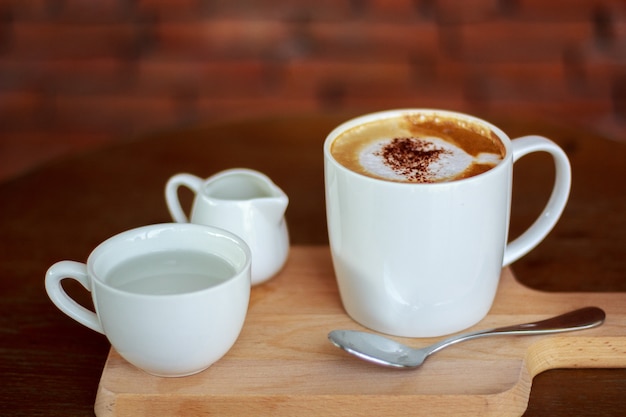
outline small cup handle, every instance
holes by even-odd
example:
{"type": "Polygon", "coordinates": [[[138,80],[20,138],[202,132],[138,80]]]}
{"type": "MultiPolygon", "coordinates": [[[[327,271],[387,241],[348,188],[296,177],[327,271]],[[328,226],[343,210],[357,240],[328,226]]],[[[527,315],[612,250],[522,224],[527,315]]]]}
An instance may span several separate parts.
{"type": "Polygon", "coordinates": [[[191,174],[181,173],[182,174],[177,174],[171,177],[168,181],[165,188],[165,196],[168,209],[174,221],[180,223],[185,223],[189,222],[187,215],[184,212],[180,204],[178,196],[178,189],[180,186],[184,186],[190,189],[195,195],[199,192],[203,182],[204,181],[200,178],[191,174]]]}
{"type": "Polygon", "coordinates": [[[104,331],[96,314],[82,306],[72,299],[66,292],[61,285],[61,281],[67,278],[77,280],[86,290],[91,291],[91,284],[90,279],[87,273],[86,265],[82,263],[71,261],[60,261],[51,266],[46,273],[45,282],[46,291],[50,299],[60,310],[73,319],[87,327],[104,335],[104,331]]]}
{"type": "Polygon", "coordinates": [[[512,141],[513,153],[513,162],[530,153],[539,151],[548,152],[552,157],[555,164],[555,180],[551,195],[541,214],[525,232],[507,245],[504,255],[503,265],[506,266],[517,260],[529,252],[542,241],[555,225],[564,210],[568,199],[571,186],[571,168],[567,155],[557,144],[544,137],[532,135],[519,138],[512,141]]]}

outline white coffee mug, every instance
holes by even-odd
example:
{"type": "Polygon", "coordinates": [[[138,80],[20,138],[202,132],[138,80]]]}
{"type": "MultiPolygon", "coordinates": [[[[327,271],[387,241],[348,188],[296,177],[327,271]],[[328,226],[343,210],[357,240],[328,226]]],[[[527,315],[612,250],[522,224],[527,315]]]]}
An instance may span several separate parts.
{"type": "Polygon", "coordinates": [[[189,375],[202,371],[221,358],[233,346],[243,326],[250,295],[250,250],[240,238],[223,230],[206,226],[173,223],[151,225],[130,230],[111,237],[96,247],[89,256],[86,264],[72,261],[61,261],[51,266],[46,274],[45,285],[49,297],[60,310],[80,323],[105,335],[118,353],[130,363],[151,374],[168,377],[189,375]],[[66,293],[60,282],[67,278],[76,280],[91,292],[95,313],[81,306],[66,293]]]}
{"type": "Polygon", "coordinates": [[[550,140],[537,136],[527,136],[511,141],[503,131],[489,123],[468,115],[446,111],[419,109],[406,109],[381,112],[362,116],[346,122],[335,129],[326,137],[324,148],[326,205],[329,239],[334,268],[342,302],[346,311],[354,320],[371,329],[393,335],[409,337],[430,337],[452,333],[471,326],[484,318],[493,303],[502,267],[512,263],[534,248],[551,230],[560,216],[568,199],[571,181],[570,164],[564,151],[550,140]],[[502,161],[484,173],[466,179],[435,183],[404,183],[382,180],[356,173],[337,162],[331,153],[331,145],[336,138],[348,130],[367,123],[417,113],[433,114],[487,126],[504,145],[505,153],[502,161]],[[545,208],[533,225],[514,241],[507,244],[511,201],[513,163],[529,152],[548,152],[554,158],[556,176],[551,196],[545,208]]]}

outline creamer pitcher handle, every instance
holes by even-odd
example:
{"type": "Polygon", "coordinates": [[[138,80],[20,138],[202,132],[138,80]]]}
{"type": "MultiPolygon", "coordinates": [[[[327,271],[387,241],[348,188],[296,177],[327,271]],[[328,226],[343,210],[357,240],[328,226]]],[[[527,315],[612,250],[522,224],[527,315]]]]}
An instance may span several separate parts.
{"type": "Polygon", "coordinates": [[[503,266],[508,265],[521,257],[538,245],[553,228],[560,217],[566,205],[569,195],[571,184],[571,167],[566,154],[561,148],[549,139],[539,136],[525,136],[512,141],[514,162],[526,155],[533,152],[547,152],[552,156],[555,166],[555,179],[551,195],[542,212],[532,225],[521,235],[507,245],[504,255],[503,266]]]}
{"type": "Polygon", "coordinates": [[[72,261],[60,261],[51,266],[46,273],[45,282],[46,292],[53,303],[64,313],[73,319],[87,327],[100,333],[105,334],[96,314],[76,302],[66,293],[61,284],[62,279],[73,279],[77,281],[87,290],[91,292],[91,284],[87,272],[85,264],[72,261]]]}
{"type": "Polygon", "coordinates": [[[170,213],[174,221],[180,223],[186,223],[190,221],[182,208],[178,196],[178,189],[180,186],[184,186],[190,189],[195,195],[199,192],[204,180],[194,175],[185,173],[173,175],[166,184],[165,192],[166,202],[170,213]]]}

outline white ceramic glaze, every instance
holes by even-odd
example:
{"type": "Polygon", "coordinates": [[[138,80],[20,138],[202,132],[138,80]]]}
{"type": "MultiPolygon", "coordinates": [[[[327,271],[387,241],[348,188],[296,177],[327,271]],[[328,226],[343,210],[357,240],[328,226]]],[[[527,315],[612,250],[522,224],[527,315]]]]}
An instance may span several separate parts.
{"type": "Polygon", "coordinates": [[[220,172],[205,180],[194,175],[183,173],[175,175],[168,180],[165,189],[166,204],[174,221],[183,223],[188,222],[219,227],[229,231],[242,238],[249,245],[252,255],[252,285],[258,284],[266,281],[279,272],[287,259],[289,247],[289,237],[284,214],[288,205],[288,196],[264,174],[254,170],[239,168],[220,172]],[[183,210],[178,199],[178,189],[180,185],[189,188],[195,195],[189,219],[183,210]]]}
{"type": "Polygon", "coordinates": [[[553,142],[543,137],[529,136],[511,141],[505,133],[491,124],[467,115],[436,110],[405,109],[369,114],[349,121],[334,129],[327,137],[324,146],[326,204],[329,238],[335,272],[344,308],[354,320],[371,329],[393,335],[409,337],[425,337],[438,336],[462,330],[478,322],[488,313],[494,299],[502,266],[513,262],[531,250],[548,234],[559,218],[567,202],[571,180],[570,166],[566,154],[553,142]],[[414,112],[436,112],[445,116],[473,120],[488,126],[504,143],[507,152],[503,161],[487,172],[470,178],[450,182],[427,184],[396,183],[363,176],[347,169],[334,160],[330,152],[330,145],[336,137],[346,130],[361,124],[414,112]],[[521,236],[507,245],[511,200],[513,163],[528,153],[546,151],[553,157],[556,168],[556,177],[551,197],[537,221],[521,236]]]}
{"type": "Polygon", "coordinates": [[[250,253],[245,243],[234,235],[220,229],[197,225],[172,223],[146,226],[124,232],[105,241],[93,250],[85,264],[71,261],[61,261],[50,267],[46,275],[45,283],[48,296],[60,310],[80,323],[106,336],[117,352],[129,362],[149,373],[160,376],[184,376],[202,371],[221,358],[233,346],[243,326],[250,297],[250,253]],[[220,256],[234,267],[235,274],[219,284],[197,291],[171,295],[147,295],[128,292],[110,286],[106,280],[107,272],[124,261],[150,252],[176,251],[181,249],[201,251],[220,256]],[[91,293],[96,313],[83,307],[70,298],[61,285],[61,281],[67,278],[77,280],[91,293]]]}

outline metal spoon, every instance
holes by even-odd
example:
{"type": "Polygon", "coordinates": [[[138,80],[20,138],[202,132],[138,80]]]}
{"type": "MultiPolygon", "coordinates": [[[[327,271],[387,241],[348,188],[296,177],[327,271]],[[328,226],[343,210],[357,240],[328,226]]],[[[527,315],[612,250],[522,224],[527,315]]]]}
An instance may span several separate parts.
{"type": "Polygon", "coordinates": [[[544,320],[536,322],[469,332],[451,337],[429,346],[419,349],[415,349],[379,335],[365,332],[349,330],[332,330],[328,335],[329,340],[336,346],[362,359],[379,365],[400,368],[417,368],[424,362],[429,355],[449,346],[460,342],[487,336],[506,335],[538,335],[588,329],[601,325],[605,319],[605,313],[602,309],[595,307],[586,307],[544,320]]]}

